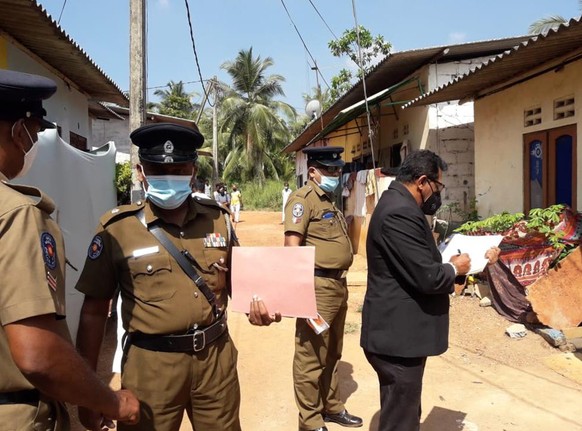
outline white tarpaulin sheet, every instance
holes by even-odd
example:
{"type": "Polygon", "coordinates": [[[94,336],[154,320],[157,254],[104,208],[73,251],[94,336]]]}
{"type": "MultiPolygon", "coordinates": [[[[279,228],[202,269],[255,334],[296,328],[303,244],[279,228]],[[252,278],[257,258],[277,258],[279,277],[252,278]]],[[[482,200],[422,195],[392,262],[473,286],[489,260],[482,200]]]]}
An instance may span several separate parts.
{"type": "Polygon", "coordinates": [[[41,189],[54,200],[57,208],[51,216],[57,221],[63,232],[67,258],[78,271],[73,270],[68,264],[66,268],[66,281],[67,321],[74,341],[76,336],[79,320],[79,314],[83,299],[83,295],[74,289],[83,268],[88,249],[100,216],[112,208],[116,206],[116,192],[114,183],[116,146],[111,142],[91,152],[83,152],[69,145],[58,136],[56,129],[49,129],[39,135],[39,150],[34,164],[26,177],[15,179],[14,183],[31,185],[41,189]]]}

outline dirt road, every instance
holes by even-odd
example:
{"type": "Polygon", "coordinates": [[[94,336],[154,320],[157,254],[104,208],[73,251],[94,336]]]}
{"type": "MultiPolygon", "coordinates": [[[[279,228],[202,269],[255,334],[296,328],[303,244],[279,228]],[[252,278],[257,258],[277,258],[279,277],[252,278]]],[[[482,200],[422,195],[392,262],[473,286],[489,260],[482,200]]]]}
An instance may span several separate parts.
{"type": "MultiPolygon", "coordinates": [[[[491,308],[479,308],[477,298],[457,297],[452,299],[450,349],[440,357],[429,358],[424,378],[422,431],[549,431],[582,431],[582,372],[582,355],[562,354],[531,332],[522,340],[513,340],[504,335],[504,328],[510,325],[491,308]],[[548,358],[554,359],[554,366],[561,374],[545,365],[548,358]]],[[[238,369],[242,393],[241,420],[244,431],[297,430],[297,412],[293,396],[291,369],[293,351],[294,323],[291,318],[267,328],[252,327],[243,314],[231,313],[229,317],[229,330],[239,350],[238,369]]],[[[364,430],[377,431],[379,415],[379,393],[377,379],[359,347],[360,309],[365,291],[365,260],[357,256],[348,278],[350,289],[350,306],[346,327],[343,358],[340,364],[341,392],[349,411],[364,418],[364,430]]],[[[278,212],[243,212],[236,230],[243,246],[282,245],[283,231],[278,212]]],[[[104,358],[110,356],[113,341],[110,329],[106,342],[104,358]]],[[[102,363],[102,374],[105,379],[111,378],[107,363],[102,363]]],[[[181,431],[192,430],[187,420],[181,426],[181,431]]],[[[339,431],[342,427],[330,423],[329,431],[339,431]]],[[[111,381],[113,386],[119,385],[115,375],[111,381]]]]}

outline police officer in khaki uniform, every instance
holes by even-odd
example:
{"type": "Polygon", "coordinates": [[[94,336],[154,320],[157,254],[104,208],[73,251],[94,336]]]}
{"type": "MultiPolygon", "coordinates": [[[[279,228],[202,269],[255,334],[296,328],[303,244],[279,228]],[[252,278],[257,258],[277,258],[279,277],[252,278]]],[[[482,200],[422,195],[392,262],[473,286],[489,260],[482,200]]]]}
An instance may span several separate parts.
{"type": "MultiPolygon", "coordinates": [[[[160,123],[141,127],[130,134],[132,142],[139,147],[140,165],[136,166],[145,190],[146,201],[113,209],[102,217],[95,236],[90,245],[84,269],[76,288],[85,294],[76,346],[95,368],[108,310],[108,304],[119,286],[122,300],[121,315],[126,335],[121,385],[134,391],[142,403],[142,421],[135,427],[121,425],[118,429],[169,431],[179,430],[185,410],[195,430],[240,431],[239,413],[240,393],[236,367],[238,353],[227,331],[226,310],[231,247],[237,243],[230,222],[230,212],[212,200],[196,197],[192,198],[190,185],[195,175],[196,149],[202,145],[204,139],[197,129],[171,124],[160,123]]],[[[249,318],[252,324],[267,325],[282,317],[269,315],[261,301],[254,301],[249,318]]],[[[92,413],[80,408],[80,416],[88,418],[92,413]]]]}
{"type": "MultiPolygon", "coordinates": [[[[105,418],[137,422],[139,412],[139,402],[129,391],[114,392],[101,382],[76,351],[71,342],[65,319],[65,258],[63,238],[57,224],[50,216],[56,208],[53,201],[36,188],[9,184],[9,180],[25,175],[31,167],[38,149],[38,133],[53,124],[43,119],[46,114],[41,102],[56,91],[56,84],[48,78],[0,69],[0,271],[2,275],[0,289],[0,429],[21,431],[36,430],[69,430],[70,426],[64,402],[86,406],[99,411],[104,425],[109,423],[105,418]]],[[[102,430],[101,426],[90,429],[102,430]]]]}
{"type": "Polygon", "coordinates": [[[334,422],[347,427],[359,427],[363,425],[362,419],[347,413],[339,394],[337,371],[337,364],[341,357],[348,296],[346,275],[353,259],[353,253],[344,216],[330,198],[338,186],[342,168],[345,163],[340,159],[344,148],[338,147],[306,148],[309,180],[306,185],[291,194],[285,208],[285,246],[315,246],[315,290],[318,313],[330,327],[318,335],[305,319],[297,319],[293,373],[296,403],[299,409],[299,430],[327,431],[324,422],[334,422]]]}

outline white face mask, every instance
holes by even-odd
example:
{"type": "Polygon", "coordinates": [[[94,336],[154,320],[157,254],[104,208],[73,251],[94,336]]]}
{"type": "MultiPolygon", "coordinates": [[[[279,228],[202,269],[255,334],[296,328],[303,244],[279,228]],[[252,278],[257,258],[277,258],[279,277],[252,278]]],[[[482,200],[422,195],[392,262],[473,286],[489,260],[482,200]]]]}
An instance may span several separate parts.
{"type": "MultiPolygon", "coordinates": [[[[15,177],[16,178],[22,177],[26,176],[33,164],[38,152],[38,141],[33,141],[31,136],[24,123],[23,124],[24,130],[25,130],[29,138],[32,145],[28,152],[23,150],[24,154],[24,161],[23,166],[19,172],[15,177]]],[[[12,137],[14,137],[14,129],[15,123],[12,128],[12,137]]]]}

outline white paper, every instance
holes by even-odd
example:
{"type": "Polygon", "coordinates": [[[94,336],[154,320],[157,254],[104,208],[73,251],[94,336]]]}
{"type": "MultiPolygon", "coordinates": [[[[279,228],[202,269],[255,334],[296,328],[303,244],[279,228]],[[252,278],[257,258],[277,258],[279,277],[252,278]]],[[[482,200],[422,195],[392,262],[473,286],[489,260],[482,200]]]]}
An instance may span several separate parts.
{"type": "Polygon", "coordinates": [[[455,234],[451,239],[442,253],[442,258],[443,262],[449,262],[451,257],[463,253],[468,253],[471,259],[471,266],[468,274],[475,274],[483,271],[488,262],[488,258],[485,258],[485,253],[492,247],[498,246],[503,239],[503,235],[473,236],[455,234]]]}

